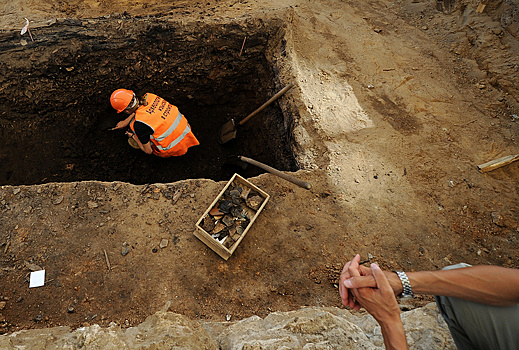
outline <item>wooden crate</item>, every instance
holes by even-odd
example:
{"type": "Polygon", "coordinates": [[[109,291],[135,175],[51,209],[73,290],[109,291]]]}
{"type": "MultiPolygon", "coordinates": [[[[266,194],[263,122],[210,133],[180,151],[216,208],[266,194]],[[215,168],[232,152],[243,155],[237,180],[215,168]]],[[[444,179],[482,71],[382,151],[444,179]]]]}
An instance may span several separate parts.
{"type": "MultiPolygon", "coordinates": [[[[215,199],[197,222],[195,230],[193,234],[221,257],[226,260],[233,254],[239,244],[243,239],[260,213],[264,208],[270,197],[268,194],[238,174],[234,174],[233,176],[215,199]],[[212,236],[211,234],[202,228],[202,221],[208,216],[210,211],[214,208],[219,201],[224,198],[224,194],[226,191],[233,183],[238,184],[255,192],[264,199],[263,200],[259,208],[255,212],[255,213],[241,235],[233,244],[229,249],[222,244],[225,240],[220,241],[212,236]]],[[[252,209],[248,208],[248,210],[253,211],[252,209]]]]}

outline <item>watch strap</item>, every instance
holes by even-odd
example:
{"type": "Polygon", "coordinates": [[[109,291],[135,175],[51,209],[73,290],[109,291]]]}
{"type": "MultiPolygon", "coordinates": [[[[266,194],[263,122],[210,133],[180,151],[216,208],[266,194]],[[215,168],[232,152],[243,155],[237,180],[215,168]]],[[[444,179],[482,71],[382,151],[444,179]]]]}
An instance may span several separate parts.
{"type": "Polygon", "coordinates": [[[406,298],[413,298],[414,296],[411,286],[410,281],[406,273],[402,271],[395,271],[395,272],[399,278],[402,284],[403,290],[401,296],[401,297],[406,298]]]}

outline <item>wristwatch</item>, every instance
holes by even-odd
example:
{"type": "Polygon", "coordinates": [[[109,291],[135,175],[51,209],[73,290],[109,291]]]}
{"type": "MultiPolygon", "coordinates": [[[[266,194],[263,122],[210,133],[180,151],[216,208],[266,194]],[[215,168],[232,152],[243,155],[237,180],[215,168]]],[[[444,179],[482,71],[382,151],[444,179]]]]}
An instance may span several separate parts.
{"type": "Polygon", "coordinates": [[[410,299],[414,297],[411,286],[410,281],[406,273],[402,271],[394,271],[397,275],[402,283],[403,289],[401,296],[401,298],[403,298],[410,299]]]}

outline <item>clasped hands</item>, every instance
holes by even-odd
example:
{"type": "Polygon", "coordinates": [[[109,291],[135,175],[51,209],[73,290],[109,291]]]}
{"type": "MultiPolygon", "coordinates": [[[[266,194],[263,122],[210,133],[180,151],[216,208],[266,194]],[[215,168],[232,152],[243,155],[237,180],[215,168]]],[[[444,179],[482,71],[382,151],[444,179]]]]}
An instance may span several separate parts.
{"type": "Polygon", "coordinates": [[[400,315],[400,310],[395,296],[402,292],[402,285],[396,274],[382,271],[378,265],[373,263],[370,268],[359,265],[360,259],[360,255],[357,254],[352,260],[346,263],[341,273],[339,283],[339,292],[344,306],[348,306],[358,311],[363,306],[377,321],[382,322],[393,320],[400,315]]]}

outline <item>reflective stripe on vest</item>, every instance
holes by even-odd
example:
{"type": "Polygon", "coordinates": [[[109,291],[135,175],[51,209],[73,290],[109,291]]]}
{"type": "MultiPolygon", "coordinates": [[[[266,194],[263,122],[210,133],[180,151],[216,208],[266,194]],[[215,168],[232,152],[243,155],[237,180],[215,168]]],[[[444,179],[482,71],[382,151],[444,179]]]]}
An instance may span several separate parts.
{"type": "MultiPolygon", "coordinates": [[[[136,112],[135,120],[143,123],[147,125],[154,131],[150,136],[150,140],[158,152],[165,152],[171,150],[176,146],[180,144],[191,131],[189,124],[184,116],[180,112],[176,106],[172,105],[163,99],[156,95],[149,93],[144,97],[149,103],[145,106],[141,106],[136,112]],[[177,109],[177,114],[174,118],[169,112],[173,112],[177,109]]],[[[133,122],[129,125],[133,129],[133,122]]]]}
{"type": "Polygon", "coordinates": [[[175,130],[182,120],[182,114],[179,112],[175,120],[171,126],[163,134],[153,138],[159,142],[161,142],[175,130]]]}
{"type": "Polygon", "coordinates": [[[182,134],[178,137],[172,142],[170,144],[168,147],[164,148],[159,144],[160,145],[156,145],[157,149],[158,149],[162,151],[166,151],[174,147],[183,140],[186,135],[191,131],[189,124],[188,124],[182,134]]]}

